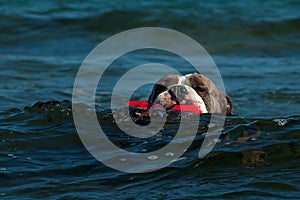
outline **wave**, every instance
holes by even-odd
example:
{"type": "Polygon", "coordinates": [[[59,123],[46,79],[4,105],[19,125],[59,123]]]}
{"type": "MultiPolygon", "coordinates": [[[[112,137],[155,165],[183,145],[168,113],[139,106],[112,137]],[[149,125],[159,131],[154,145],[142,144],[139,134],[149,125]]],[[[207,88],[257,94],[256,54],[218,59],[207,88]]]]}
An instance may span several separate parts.
{"type": "MultiPolygon", "coordinates": [[[[242,162],[239,164],[250,165],[273,163],[277,164],[292,158],[298,157],[300,152],[300,116],[292,116],[285,118],[246,118],[239,116],[227,116],[224,125],[224,129],[219,142],[215,147],[210,156],[203,161],[214,163],[210,159],[217,160],[221,157],[229,161],[242,162]],[[242,155],[243,159],[239,159],[242,155]],[[267,161],[264,163],[265,157],[267,161]],[[255,163],[256,158],[258,163],[255,163]]],[[[31,106],[24,107],[24,110],[13,109],[5,111],[1,115],[1,131],[2,139],[6,141],[0,146],[13,145],[7,141],[13,141],[14,146],[18,148],[25,148],[33,149],[40,148],[43,143],[43,147],[53,145],[71,148],[75,144],[82,147],[81,143],[77,135],[73,122],[71,106],[71,102],[67,101],[51,101],[47,102],[39,102],[31,106]]],[[[110,111],[97,108],[99,122],[104,130],[108,130],[106,134],[116,143],[120,144],[124,147],[138,152],[146,148],[151,148],[146,151],[152,151],[167,144],[176,135],[181,116],[188,117],[188,115],[182,115],[178,112],[168,112],[166,126],[161,133],[147,140],[130,137],[119,129],[110,111]],[[134,141],[135,145],[130,145],[134,141]]],[[[210,122],[210,115],[202,115],[199,124],[195,123],[191,128],[198,128],[198,134],[191,148],[196,153],[203,140],[203,135],[206,132],[210,122]]],[[[150,118],[136,114],[143,111],[131,108],[132,119],[138,123],[144,123],[150,118]]],[[[121,117],[127,108],[115,110],[121,117]]],[[[83,106],[83,109],[88,113],[91,109],[83,106]]],[[[129,120],[124,116],[125,117],[120,119],[125,121],[129,120]]]]}
{"type": "Polygon", "coordinates": [[[240,13],[235,13],[227,7],[222,13],[215,8],[210,8],[207,4],[207,9],[191,7],[180,4],[170,9],[157,9],[151,6],[147,9],[141,9],[134,5],[130,8],[126,7],[104,7],[101,9],[92,9],[92,7],[80,10],[75,10],[71,8],[65,8],[49,9],[44,11],[36,10],[22,10],[18,13],[3,12],[1,15],[2,21],[0,26],[7,31],[1,33],[1,43],[8,45],[17,44],[22,41],[30,43],[58,38],[75,38],[88,36],[94,40],[103,40],[110,36],[122,31],[133,28],[150,26],[171,28],[182,32],[194,38],[205,45],[213,53],[219,53],[241,51],[280,52],[295,51],[299,49],[300,44],[297,39],[299,35],[300,18],[297,14],[281,15],[271,18],[263,12],[261,16],[244,15],[240,13]]]}
{"type": "MultiPolygon", "coordinates": [[[[198,134],[187,152],[178,160],[166,168],[148,174],[126,174],[112,170],[103,165],[90,155],[81,142],[76,132],[72,118],[71,101],[51,101],[47,102],[38,102],[32,106],[28,106],[23,109],[10,109],[0,113],[0,131],[1,137],[0,146],[1,154],[0,179],[6,181],[0,192],[4,198],[19,197],[23,195],[33,198],[37,196],[52,199],[54,194],[57,197],[73,197],[77,194],[83,198],[93,195],[97,197],[125,196],[140,195],[142,191],[153,191],[150,196],[157,198],[163,195],[179,199],[188,197],[193,199],[200,196],[209,198],[216,197],[221,198],[243,196],[261,196],[279,198],[285,196],[296,197],[299,191],[299,177],[295,176],[299,165],[300,147],[300,116],[292,116],[285,118],[245,118],[241,116],[230,116],[226,117],[223,133],[214,149],[203,159],[198,159],[198,153],[209,122],[210,115],[202,115],[200,121],[200,126],[193,127],[194,123],[190,123],[192,128],[198,128],[198,134]],[[79,192],[75,194],[61,188],[74,188],[79,192]],[[200,194],[184,192],[191,187],[200,194]],[[113,192],[99,192],[108,187],[113,188],[113,192]],[[172,194],[164,191],[175,191],[181,191],[181,195],[172,194]],[[226,187],[221,187],[223,180],[226,187]],[[275,176],[278,181],[274,182],[275,176]]],[[[140,139],[129,136],[120,131],[112,117],[112,111],[96,108],[99,122],[104,129],[109,130],[105,133],[116,145],[129,151],[139,152],[152,151],[165,145],[173,138],[178,129],[179,113],[171,112],[162,133],[148,139],[140,139]]],[[[82,105],[82,109],[86,114],[90,113],[90,108],[82,105]]],[[[121,113],[128,108],[122,108],[114,111],[121,113]]],[[[132,112],[140,112],[140,110],[130,108],[132,112]]]]}

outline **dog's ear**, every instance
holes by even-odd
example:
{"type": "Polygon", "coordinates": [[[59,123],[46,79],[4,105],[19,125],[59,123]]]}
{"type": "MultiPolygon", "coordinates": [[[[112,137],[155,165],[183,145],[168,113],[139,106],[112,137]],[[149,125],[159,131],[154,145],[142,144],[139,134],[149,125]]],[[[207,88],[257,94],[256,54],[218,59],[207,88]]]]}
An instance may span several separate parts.
{"type": "Polygon", "coordinates": [[[232,103],[230,98],[227,94],[226,97],[226,102],[227,100],[226,109],[226,115],[232,115],[232,103]]]}
{"type": "Polygon", "coordinates": [[[210,80],[201,74],[196,73],[192,74],[189,78],[189,82],[192,88],[200,95],[202,93],[207,93],[209,92],[208,85],[210,85],[210,80]]]}
{"type": "Polygon", "coordinates": [[[150,106],[152,105],[159,94],[167,90],[167,87],[166,87],[164,82],[160,82],[162,83],[156,83],[153,88],[151,93],[148,99],[148,105],[150,106]]]}
{"type": "Polygon", "coordinates": [[[231,115],[232,113],[232,105],[231,100],[229,96],[224,94],[221,90],[219,90],[213,82],[202,74],[195,73],[190,76],[189,80],[192,87],[201,97],[205,103],[208,110],[213,110],[210,112],[220,112],[224,111],[224,107],[223,106],[226,106],[226,115],[231,115]],[[215,103],[218,101],[212,101],[212,99],[218,99],[219,101],[218,100],[219,103],[215,103]],[[219,102],[223,102],[220,108],[219,102]],[[226,97],[226,104],[224,105],[225,101],[225,95],[226,97]]]}
{"type": "Polygon", "coordinates": [[[169,74],[160,79],[154,86],[150,95],[148,99],[148,103],[149,107],[152,105],[159,94],[169,89],[167,88],[172,85],[177,84],[179,80],[179,75],[175,74],[169,74]]]}

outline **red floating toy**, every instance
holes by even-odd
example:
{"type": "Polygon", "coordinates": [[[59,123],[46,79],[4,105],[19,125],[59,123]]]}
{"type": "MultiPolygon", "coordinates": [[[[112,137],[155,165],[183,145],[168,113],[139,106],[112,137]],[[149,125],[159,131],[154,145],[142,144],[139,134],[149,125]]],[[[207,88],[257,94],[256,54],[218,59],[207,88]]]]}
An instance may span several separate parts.
{"type": "MultiPolygon", "coordinates": [[[[190,112],[196,114],[201,114],[203,113],[198,107],[193,104],[185,104],[181,105],[176,105],[169,110],[173,110],[185,112],[190,112]]],[[[137,108],[142,109],[147,109],[148,107],[148,103],[145,101],[129,101],[128,104],[128,106],[137,108]]],[[[154,107],[156,109],[160,109],[159,106],[154,105],[151,107],[154,107]]]]}

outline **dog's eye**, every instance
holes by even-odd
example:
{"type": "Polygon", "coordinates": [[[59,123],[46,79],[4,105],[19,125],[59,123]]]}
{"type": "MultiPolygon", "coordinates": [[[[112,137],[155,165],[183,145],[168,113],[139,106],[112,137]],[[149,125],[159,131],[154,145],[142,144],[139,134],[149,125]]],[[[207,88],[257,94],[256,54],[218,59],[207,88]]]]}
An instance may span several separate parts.
{"type": "Polygon", "coordinates": [[[180,87],[179,90],[179,92],[183,94],[187,93],[187,89],[184,87],[180,87]]]}

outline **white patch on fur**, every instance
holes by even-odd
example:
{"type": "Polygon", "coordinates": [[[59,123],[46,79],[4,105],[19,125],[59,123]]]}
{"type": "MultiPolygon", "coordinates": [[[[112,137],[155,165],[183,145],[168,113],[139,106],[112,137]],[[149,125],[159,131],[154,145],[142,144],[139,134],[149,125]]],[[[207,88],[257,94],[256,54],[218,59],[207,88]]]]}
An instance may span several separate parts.
{"type": "MultiPolygon", "coordinates": [[[[200,111],[201,109],[202,113],[208,113],[206,106],[203,100],[199,94],[192,88],[189,86],[185,84],[185,86],[185,87],[188,91],[188,98],[193,101],[193,104],[197,106],[200,111]]],[[[172,101],[171,98],[171,97],[168,91],[164,91],[158,95],[156,100],[156,104],[160,104],[163,107],[167,109],[173,106],[177,102],[172,101]]],[[[180,84],[183,85],[184,85],[184,84],[180,84]]],[[[172,86],[174,86],[173,84],[172,86]]]]}
{"type": "Polygon", "coordinates": [[[171,100],[171,96],[168,91],[163,91],[165,92],[160,93],[157,97],[155,101],[156,104],[160,105],[165,108],[167,109],[171,107],[177,103],[171,100]]]}
{"type": "Polygon", "coordinates": [[[188,74],[184,76],[180,76],[179,79],[178,84],[181,85],[186,85],[190,86],[190,84],[188,80],[189,77],[193,75],[194,74],[188,74]]]}
{"type": "MultiPolygon", "coordinates": [[[[179,76],[178,83],[176,84],[175,85],[183,85],[186,87],[188,91],[190,96],[190,100],[192,100],[194,105],[196,105],[202,112],[203,113],[208,113],[206,106],[203,100],[199,94],[192,88],[191,87],[191,83],[190,85],[189,78],[194,75],[192,74],[188,74],[184,76],[179,76]]],[[[175,102],[171,100],[171,96],[169,95],[168,91],[164,91],[158,95],[156,100],[156,104],[160,104],[162,106],[166,108],[168,108],[174,105],[177,102],[175,102]]],[[[172,85],[168,87],[170,89],[173,85],[172,85]]]]}
{"type": "Polygon", "coordinates": [[[199,109],[200,111],[201,109],[202,113],[208,113],[206,106],[202,98],[197,93],[194,89],[190,88],[189,93],[192,93],[196,100],[196,104],[195,104],[199,109]]]}
{"type": "Polygon", "coordinates": [[[179,79],[178,84],[181,85],[185,85],[186,79],[186,77],[184,76],[180,76],[179,79]]]}

